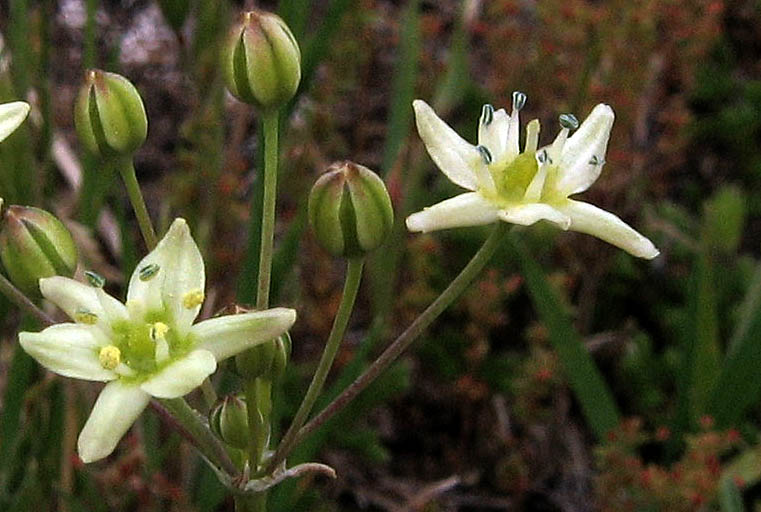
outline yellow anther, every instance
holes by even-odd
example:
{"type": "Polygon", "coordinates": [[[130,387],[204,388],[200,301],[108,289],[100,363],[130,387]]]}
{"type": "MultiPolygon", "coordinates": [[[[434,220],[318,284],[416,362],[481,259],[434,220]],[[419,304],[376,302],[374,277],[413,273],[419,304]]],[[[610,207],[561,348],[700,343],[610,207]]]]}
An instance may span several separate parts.
{"type": "Polygon", "coordinates": [[[155,340],[164,339],[166,335],[169,330],[169,326],[162,322],[157,322],[152,325],[150,333],[151,338],[155,341],[155,340]]]}
{"type": "Polygon", "coordinates": [[[109,370],[114,370],[120,363],[121,353],[118,347],[111,345],[106,346],[102,347],[99,353],[99,361],[102,367],[109,370]]]}
{"type": "Polygon", "coordinates": [[[74,320],[78,323],[86,324],[88,325],[92,325],[96,324],[98,320],[98,316],[90,311],[84,310],[77,310],[74,315],[74,320]]]}
{"type": "Polygon", "coordinates": [[[202,290],[197,289],[187,293],[183,296],[183,306],[187,309],[192,309],[202,304],[204,299],[204,294],[202,290]]]}

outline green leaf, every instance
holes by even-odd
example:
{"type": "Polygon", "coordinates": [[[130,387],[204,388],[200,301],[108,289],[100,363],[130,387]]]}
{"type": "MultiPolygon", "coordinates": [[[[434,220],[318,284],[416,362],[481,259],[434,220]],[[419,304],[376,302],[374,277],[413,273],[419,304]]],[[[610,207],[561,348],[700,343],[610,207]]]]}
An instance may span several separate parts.
{"type": "Polygon", "coordinates": [[[522,270],[530,295],[542,322],[548,330],[550,341],[562,364],[566,376],[590,427],[598,439],[603,439],[606,433],[617,426],[620,420],[620,416],[611,392],[583,343],[582,339],[571,323],[569,315],[551,287],[544,273],[518,237],[511,233],[508,239],[522,270]]]}

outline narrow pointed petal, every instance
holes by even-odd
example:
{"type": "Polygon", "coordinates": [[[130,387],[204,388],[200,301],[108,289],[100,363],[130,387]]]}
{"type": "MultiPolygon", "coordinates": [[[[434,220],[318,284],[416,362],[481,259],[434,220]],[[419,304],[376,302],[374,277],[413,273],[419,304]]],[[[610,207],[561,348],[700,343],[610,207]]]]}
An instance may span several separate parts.
{"type": "Polygon", "coordinates": [[[177,398],[183,396],[201,385],[204,379],[216,371],[217,363],[213,354],[206,350],[195,350],[186,356],[173,362],[152,377],[141,384],[140,388],[149,395],[160,398],[177,398]]]}
{"type": "Polygon", "coordinates": [[[495,162],[500,161],[504,156],[506,149],[510,119],[505,110],[501,109],[490,113],[485,105],[479,125],[478,144],[487,148],[490,152],[495,162]]]}
{"type": "Polygon", "coordinates": [[[614,214],[587,203],[572,200],[568,200],[565,204],[558,208],[571,218],[571,230],[586,233],[601,239],[626,251],[635,256],[647,259],[653,259],[660,253],[651,241],[636,231],[614,214]]]}
{"type": "Polygon", "coordinates": [[[288,308],[275,308],[262,311],[258,311],[209,319],[195,324],[190,331],[197,341],[197,348],[207,350],[213,354],[217,361],[226,359],[256,345],[275,338],[286,332],[292,326],[296,319],[296,311],[288,308]]]}
{"type": "Polygon", "coordinates": [[[0,141],[3,140],[16,130],[25,119],[29,113],[30,107],[28,104],[22,101],[18,101],[2,104],[0,104],[0,141]]]}
{"type": "Polygon", "coordinates": [[[482,225],[489,224],[498,220],[498,208],[476,192],[468,192],[448,199],[407,217],[406,224],[409,230],[413,232],[427,232],[444,229],[459,227],[482,225]]]}
{"type": "Polygon", "coordinates": [[[557,190],[566,196],[582,192],[588,189],[590,185],[596,181],[601,173],[611,129],[615,118],[614,112],[608,105],[598,104],[573,135],[566,140],[558,163],[560,174],[557,185],[557,190]]]}
{"type": "Polygon", "coordinates": [[[431,157],[443,173],[454,183],[469,190],[476,190],[478,186],[477,178],[472,168],[482,157],[476,148],[461,137],[438,116],[428,104],[421,100],[415,100],[413,103],[418,131],[431,157]]]}
{"type": "Polygon", "coordinates": [[[69,278],[58,276],[40,279],[40,290],[43,296],[55,304],[73,320],[78,321],[82,313],[90,313],[97,316],[98,323],[107,325],[117,320],[126,318],[127,314],[124,305],[104,292],[91,286],[69,278]]]}
{"type": "Polygon", "coordinates": [[[107,344],[108,340],[102,339],[100,331],[95,326],[65,323],[51,326],[39,333],[21,332],[19,336],[19,341],[23,349],[43,366],[56,373],[63,376],[93,381],[109,381],[117,378],[117,373],[103,368],[99,360],[99,348],[107,344]]]}
{"type": "Polygon", "coordinates": [[[569,217],[555,208],[545,203],[528,203],[510,207],[499,211],[499,218],[507,222],[527,226],[531,225],[541,220],[547,220],[557,225],[562,229],[567,230],[572,223],[569,217]]]}
{"type": "Polygon", "coordinates": [[[144,392],[136,385],[124,385],[119,379],[106,385],[99,396],[87,421],[78,439],[78,453],[83,462],[88,463],[96,461],[111,454],[120,440],[148,404],[151,396],[144,392]]]}
{"type": "Polygon", "coordinates": [[[205,279],[203,259],[184,219],[177,218],[173,223],[167,233],[158,244],[138,265],[130,280],[127,297],[127,301],[142,305],[146,312],[160,311],[166,309],[172,316],[173,327],[178,330],[178,336],[185,336],[202,305],[196,301],[188,303],[183,299],[189,294],[196,292],[203,294],[205,279]]]}

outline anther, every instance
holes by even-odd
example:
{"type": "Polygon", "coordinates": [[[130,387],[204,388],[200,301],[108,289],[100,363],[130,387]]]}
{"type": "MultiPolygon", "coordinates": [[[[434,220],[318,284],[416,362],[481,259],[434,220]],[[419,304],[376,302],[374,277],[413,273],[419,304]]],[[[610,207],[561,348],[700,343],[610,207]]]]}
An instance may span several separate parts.
{"type": "Polygon", "coordinates": [[[103,288],[106,281],[104,277],[92,271],[85,271],[84,273],[87,280],[90,286],[97,288],[103,288]]]}
{"type": "Polygon", "coordinates": [[[185,294],[182,299],[183,306],[187,309],[192,309],[202,304],[204,300],[204,294],[202,290],[196,289],[185,294]]]}
{"type": "Polygon", "coordinates": [[[573,114],[566,113],[559,115],[559,122],[562,128],[565,128],[570,130],[574,130],[578,128],[579,122],[577,118],[573,114]]]}
{"type": "Polygon", "coordinates": [[[140,281],[147,281],[151,279],[159,272],[160,268],[158,264],[153,263],[145,266],[140,269],[138,274],[140,281]]]}
{"type": "Polygon", "coordinates": [[[79,323],[90,325],[96,324],[98,320],[98,316],[96,314],[84,309],[78,309],[74,314],[74,320],[79,323]]]}
{"type": "Polygon", "coordinates": [[[480,152],[482,158],[487,165],[492,163],[493,159],[492,155],[488,148],[484,146],[480,145],[475,148],[480,152]]]}
{"type": "Polygon", "coordinates": [[[490,104],[486,104],[482,106],[482,111],[480,121],[481,125],[486,126],[490,125],[492,123],[494,114],[494,107],[490,104]]]}
{"type": "Polygon", "coordinates": [[[518,91],[514,91],[512,94],[512,105],[514,110],[520,111],[524,107],[527,100],[527,97],[525,93],[518,91]]]}
{"type": "Polygon", "coordinates": [[[99,361],[102,367],[109,370],[113,370],[119,366],[121,359],[121,353],[119,348],[112,345],[108,345],[101,348],[98,355],[99,361]]]}
{"type": "Polygon", "coordinates": [[[165,323],[161,322],[155,322],[151,327],[150,332],[150,336],[153,341],[156,341],[161,339],[165,339],[166,335],[169,330],[169,327],[165,323]]]}

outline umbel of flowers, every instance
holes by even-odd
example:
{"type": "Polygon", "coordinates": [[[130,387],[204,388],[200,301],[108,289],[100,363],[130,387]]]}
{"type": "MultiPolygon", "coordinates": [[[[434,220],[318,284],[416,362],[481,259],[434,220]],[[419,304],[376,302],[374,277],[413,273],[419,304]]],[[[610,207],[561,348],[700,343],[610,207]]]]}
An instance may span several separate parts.
{"type": "Polygon", "coordinates": [[[120,439],[153,397],[170,399],[183,396],[197,387],[216,370],[218,362],[285,333],[295,321],[296,313],[293,309],[278,308],[213,318],[194,324],[204,299],[205,274],[203,260],[184,219],[176,219],[163,239],[138,265],[129,282],[126,303],[122,304],[102,290],[103,279],[89,273],[89,284],[58,276],[39,280],[43,296],[61,308],[74,322],[53,325],[38,333],[23,332],[18,336],[22,347],[42,365],[63,376],[106,383],[78,439],[78,452],[83,461],[92,462],[110,454],[120,439]]]}
{"type": "Polygon", "coordinates": [[[413,103],[418,131],[431,157],[443,173],[453,182],[469,191],[407,217],[406,224],[411,231],[430,231],[462,226],[489,224],[499,220],[520,225],[530,225],[544,219],[561,228],[590,234],[619,247],[636,256],[651,259],[660,253],[651,242],[615,215],[590,204],[568,198],[588,189],[600,175],[614,118],[613,110],[607,105],[599,103],[580,126],[574,116],[567,114],[560,115],[561,131],[551,145],[538,148],[540,125],[537,119],[527,124],[524,151],[519,148],[519,112],[526,102],[526,95],[517,91],[513,96],[512,112],[509,116],[503,109],[495,111],[491,104],[483,107],[478,129],[478,146],[468,143],[434,113],[429,105],[419,99],[413,103]],[[576,132],[569,137],[570,131],[577,128],[576,132]]]}

